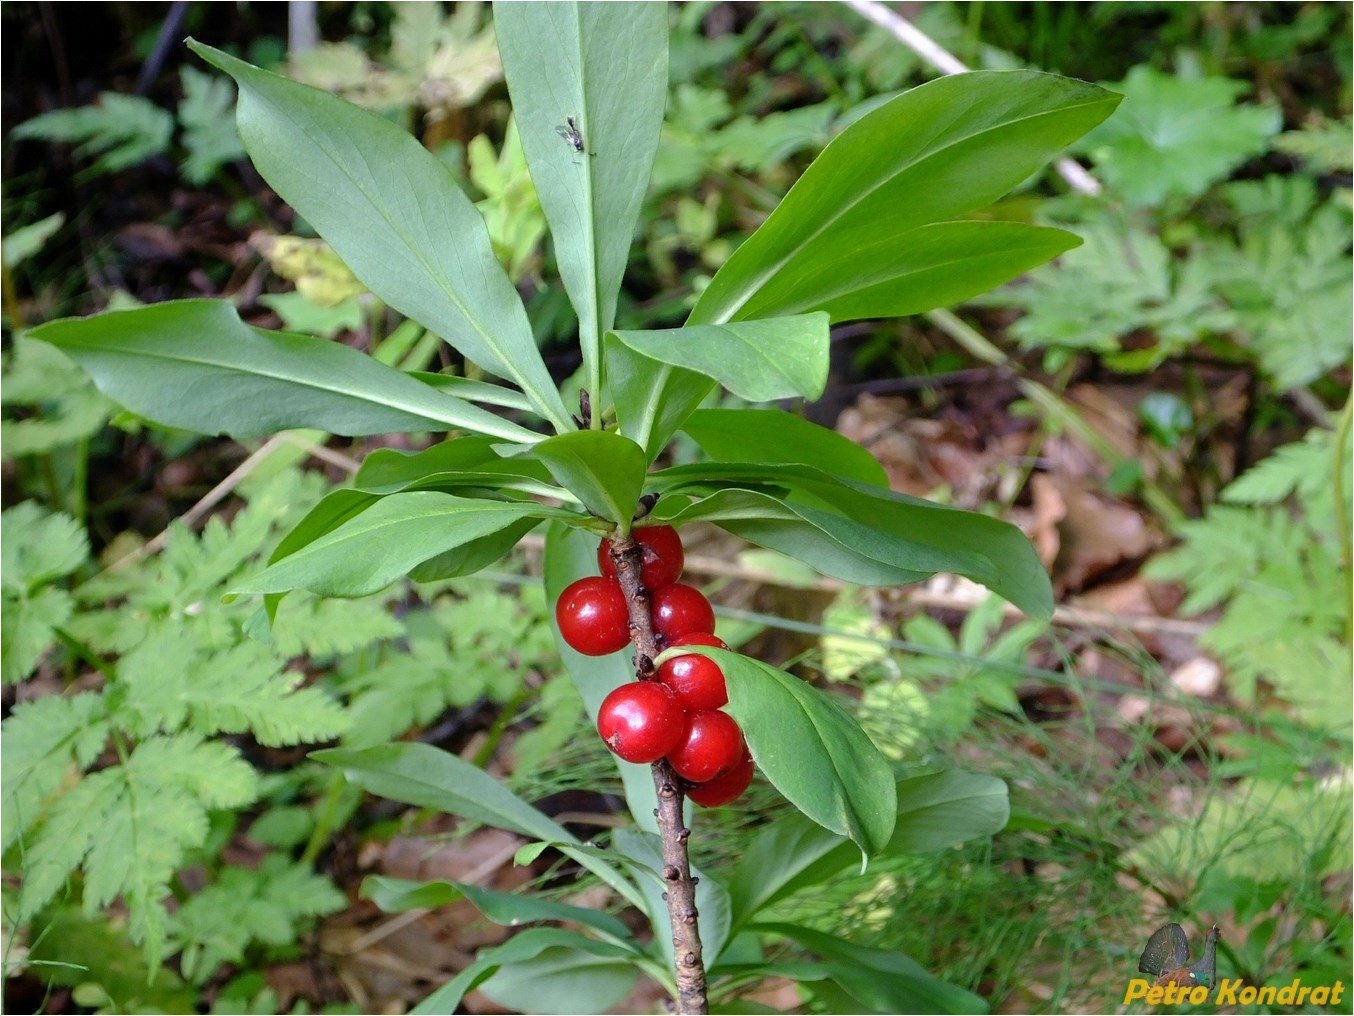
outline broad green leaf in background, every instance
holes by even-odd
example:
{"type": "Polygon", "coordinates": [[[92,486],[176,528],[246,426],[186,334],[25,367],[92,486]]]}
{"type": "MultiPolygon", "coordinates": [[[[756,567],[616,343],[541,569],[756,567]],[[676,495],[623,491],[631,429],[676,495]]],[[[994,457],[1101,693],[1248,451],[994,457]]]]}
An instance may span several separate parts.
{"type": "Polygon", "coordinates": [[[815,160],[764,224],[720,269],[692,312],[689,324],[720,323],[754,316],[755,300],[763,289],[791,276],[814,288],[797,294],[801,301],[814,292],[831,295],[842,284],[838,262],[860,248],[882,248],[919,226],[954,218],[991,203],[1032,174],[1055,153],[1110,115],[1119,97],[1088,83],[1031,71],[960,73],[930,81],[878,107],[846,128],[815,160]]]}
{"type": "Polygon", "coordinates": [[[877,856],[887,845],[896,820],[896,792],[891,767],[857,723],[837,703],[802,680],[761,662],[730,651],[692,646],[690,650],[714,659],[725,674],[729,698],[727,712],[738,721],[757,766],[789,802],[818,824],[855,842],[865,857],[877,856]]]}
{"type": "Polygon", "coordinates": [[[503,964],[478,988],[485,995],[511,1012],[551,1014],[604,1013],[619,1004],[632,989],[640,972],[633,954],[608,943],[594,942],[587,946],[552,946],[527,959],[503,964]]]}
{"type": "Polygon", "coordinates": [[[583,850],[571,849],[581,842],[556,822],[512,793],[508,788],[478,767],[458,757],[427,744],[401,742],[359,749],[328,749],[311,753],[311,758],[342,770],[349,781],[373,794],[415,806],[429,808],[556,844],[558,849],[595,874],[632,903],[641,904],[637,888],[610,864],[583,850]]]}
{"type": "Polygon", "coordinates": [[[673,329],[627,330],[612,332],[620,341],[645,357],[711,378],[737,396],[755,402],[794,397],[817,399],[825,389],[828,367],[828,316],[820,312],[802,315],[716,325],[699,325],[673,329]]]}
{"type": "MultiPolygon", "coordinates": [[[[411,1015],[440,1016],[455,1012],[465,994],[482,984],[502,967],[528,962],[548,951],[557,957],[561,950],[590,953],[613,960],[626,954],[619,947],[582,936],[574,932],[553,928],[533,928],[517,934],[502,945],[481,951],[473,962],[411,1010],[411,1015]]],[[[537,1011],[529,1007],[525,1011],[537,1011]]]]}
{"type": "Polygon", "coordinates": [[[237,437],[308,427],[344,436],[460,428],[517,441],[537,441],[540,436],[482,409],[431,388],[344,345],[305,336],[265,331],[245,325],[229,302],[213,300],[186,300],[47,323],[32,330],[28,335],[54,345],[85,369],[104,393],[132,411],[163,424],[209,434],[225,433],[237,437]]]}
{"type": "MultiPolygon", "coordinates": [[[[592,657],[575,652],[560,636],[552,611],[551,627],[560,656],[569,677],[579,692],[588,715],[594,722],[603,699],[615,688],[633,678],[630,647],[608,656],[592,657]]],[[[578,578],[597,574],[596,552],[599,539],[584,531],[552,521],[547,530],[544,557],[544,578],[546,602],[555,603],[564,589],[578,578]]],[[[618,768],[624,785],[626,802],[638,827],[643,830],[656,833],[658,829],[654,811],[658,803],[650,766],[628,763],[607,752],[618,768]]]]}
{"type": "Polygon", "coordinates": [[[568,490],[596,516],[616,523],[622,533],[627,533],[645,483],[647,462],[643,450],[631,440],[611,432],[584,431],[556,436],[534,445],[528,454],[544,464],[558,483],[568,490]]]}
{"type": "Polygon", "coordinates": [[[192,41],[188,45],[208,62],[234,77],[239,87],[237,122],[241,138],[262,177],[323,236],[358,278],[389,306],[431,329],[485,370],[516,383],[558,432],[574,428],[535,344],[521,299],[495,257],[485,223],[444,164],[394,123],[328,94],[259,69],[215,49],[192,41]]]}
{"type": "MultiPolygon", "coordinates": [[[[268,559],[270,565],[298,551],[364,511],[380,499],[375,495],[351,489],[337,489],[326,494],[281,540],[268,559]]],[[[270,593],[265,596],[264,604],[269,624],[276,616],[277,608],[284,594],[270,593]]],[[[258,632],[260,638],[266,638],[265,629],[258,632]]]]}
{"type": "Polygon", "coordinates": [[[981,997],[937,978],[915,961],[899,952],[869,948],[823,932],[797,925],[776,922],[755,926],[757,931],[790,938],[825,960],[833,972],[830,978],[857,1004],[844,1008],[833,1007],[830,1011],[864,1011],[882,1013],[978,1013],[987,1011],[987,1005],[981,997]]]}
{"type": "Polygon", "coordinates": [[[352,597],[376,593],[427,559],[504,528],[526,518],[568,517],[573,513],[528,501],[495,501],[460,497],[436,491],[414,491],[392,494],[260,572],[241,581],[231,593],[280,593],[304,587],[320,595],[352,597]]]}
{"type": "Polygon", "coordinates": [[[708,456],[718,461],[766,463],[795,463],[815,466],[832,475],[887,488],[889,479],[883,468],[868,451],[840,434],[795,415],[778,409],[704,409],[694,412],[680,428],[692,438],[708,456]]]}
{"type": "Polygon", "coordinates": [[[1117,115],[1100,126],[1077,147],[1091,154],[1097,172],[1111,189],[1134,205],[1156,205],[1171,197],[1194,198],[1266,147],[1267,140],[1281,129],[1281,116],[1278,108],[1249,105],[1235,106],[1235,100],[1249,89],[1246,83],[1223,78],[1190,78],[1173,76],[1143,64],[1133,67],[1123,81],[1109,86],[1123,91],[1123,103],[1117,115]]]}
{"type": "Polygon", "coordinates": [[[600,414],[601,336],[613,326],[617,297],[658,143],[667,89],[667,10],[661,3],[499,3],[493,9],[500,53],[527,162],[550,227],[560,274],[579,318],[579,333],[588,388],[592,395],[594,420],[600,414]],[[557,132],[571,117],[581,137],[583,153],[557,132]]]}
{"type": "Polygon", "coordinates": [[[632,936],[629,928],[617,918],[603,911],[571,905],[520,893],[505,893],[462,882],[439,880],[424,883],[382,876],[368,876],[362,883],[360,896],[371,900],[387,913],[444,906],[461,898],[468,898],[482,914],[497,924],[513,927],[526,923],[542,921],[564,921],[589,926],[621,942],[628,942],[632,936]]]}
{"type": "MultiPolygon", "coordinates": [[[[938,851],[973,838],[994,835],[1007,825],[1009,804],[1006,784],[994,777],[961,771],[921,768],[896,782],[897,819],[885,853],[890,856],[938,851]]],[[[847,839],[820,827],[803,816],[789,816],[767,827],[749,844],[730,877],[729,888],[736,930],[760,911],[797,892],[833,878],[852,864],[859,853],[847,839]]]]}

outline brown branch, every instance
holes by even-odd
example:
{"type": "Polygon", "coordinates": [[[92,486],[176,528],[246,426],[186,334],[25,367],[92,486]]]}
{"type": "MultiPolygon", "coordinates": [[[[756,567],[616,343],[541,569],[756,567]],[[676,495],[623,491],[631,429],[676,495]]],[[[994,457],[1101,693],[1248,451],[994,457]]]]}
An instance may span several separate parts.
{"type": "MultiPolygon", "coordinates": [[[[684,825],[682,783],[665,759],[651,765],[658,803],[655,810],[662,844],[663,876],[668,888],[665,894],[672,931],[679,1014],[703,1014],[708,1012],[706,981],[695,896],[696,880],[691,877],[687,846],[691,830],[684,825]]],[[[653,662],[660,650],[651,622],[648,592],[641,583],[643,549],[629,536],[611,541],[611,556],[627,602],[631,639],[636,648],[636,675],[641,680],[655,680],[653,662]]]]}

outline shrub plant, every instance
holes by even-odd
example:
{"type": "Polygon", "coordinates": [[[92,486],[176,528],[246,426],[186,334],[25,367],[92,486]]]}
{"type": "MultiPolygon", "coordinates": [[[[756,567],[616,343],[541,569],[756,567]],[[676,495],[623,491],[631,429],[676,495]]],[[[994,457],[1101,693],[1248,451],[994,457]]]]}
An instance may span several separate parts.
{"type": "MultiPolygon", "coordinates": [[[[844,127],[755,233],[723,262],[680,329],[614,329],[617,299],[657,145],[666,92],[667,14],[663,5],[550,3],[497,6],[495,27],[522,148],[551,232],[561,280],[577,315],[583,387],[575,414],[538,354],[522,299],[496,257],[483,219],[443,164],[391,121],[194,41],[193,51],[237,82],[239,136],[259,172],[383,303],[444,338],[476,376],[404,373],[341,344],[248,326],[226,301],[188,300],[46,324],[30,333],[76,360],[114,402],[161,424],[236,438],[301,427],[344,435],[451,432],[423,452],[373,451],[348,487],[327,493],[280,541],[266,568],[232,582],[231,595],[264,597],[250,629],[265,639],[282,597],[301,589],[323,597],[366,597],[405,576],[424,583],[475,572],[500,558],[528,532],[546,525],[545,579],[566,667],[620,766],[634,827],[616,830],[606,851],[584,842],[475,766],[424,743],[343,746],[312,754],[370,792],[511,830],[530,839],[519,860],[553,848],[596,876],[652,922],[652,942],[638,942],[612,914],[467,885],[370,879],[364,891],[387,910],[431,905],[463,895],[503,924],[564,921],[576,928],[534,927],[483,953],[418,1009],[449,1012],[476,985],[500,1004],[524,1011],[602,1011],[623,998],[641,972],[670,989],[680,1012],[700,1012],[772,973],[792,975],[825,1004],[865,1011],[970,1010],[982,1000],[933,978],[911,961],[797,925],[758,919],[767,907],[850,866],[890,853],[935,848],[999,829],[1006,819],[1004,786],[980,775],[895,767],[835,700],[780,669],[729,650],[716,637],[709,601],[681,578],[681,527],[703,521],[851,583],[898,586],[945,570],[972,578],[1034,616],[1051,612],[1050,585],[1027,540],[1007,523],[890,492],[881,466],[851,442],[780,409],[699,409],[719,387],[749,402],[816,398],[825,388],[832,323],[913,314],[976,295],[1077,245],[1063,230],[975,216],[1112,112],[1118,97],[1096,86],[1037,72],[981,72],[936,80],[879,104],[844,127]],[[756,770],[802,814],[758,833],[732,872],[697,872],[687,854],[698,825],[686,804],[734,806],[756,770]],[[700,446],[702,462],[650,469],[678,431],[700,446]],[[763,948],[780,939],[819,956],[812,965],[769,962],[763,948]]],[[[89,860],[85,892],[103,901],[116,889],[89,860]]],[[[30,803],[37,837],[58,836],[38,794],[30,803]]],[[[67,748],[88,764],[101,747],[90,732],[67,748]]],[[[19,912],[31,913],[45,895],[25,883],[19,912]]],[[[163,883],[130,887],[152,898],[163,883]]]]}

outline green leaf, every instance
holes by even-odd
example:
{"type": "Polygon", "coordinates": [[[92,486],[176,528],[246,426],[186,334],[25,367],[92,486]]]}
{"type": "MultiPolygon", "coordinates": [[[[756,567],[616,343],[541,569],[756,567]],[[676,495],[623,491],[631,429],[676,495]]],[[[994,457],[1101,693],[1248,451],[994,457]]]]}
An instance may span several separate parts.
{"type": "Polygon", "coordinates": [[[693,413],[681,427],[712,460],[763,463],[794,463],[814,466],[829,474],[885,488],[889,486],[887,474],[875,458],[861,446],[837,433],[794,414],[776,409],[702,409],[693,413]]]}
{"type": "Polygon", "coordinates": [[[600,338],[614,323],[616,302],[658,143],[667,85],[667,20],[664,6],[642,3],[561,3],[545,4],[500,3],[494,6],[494,23],[515,116],[533,182],[550,227],[560,274],[578,316],[586,385],[600,401],[600,338]],[[571,117],[581,137],[582,153],[557,132],[567,128],[566,119],[571,117]]]}
{"type": "MultiPolygon", "coordinates": [[[[822,574],[864,585],[899,585],[923,581],[931,572],[903,567],[883,558],[895,558],[913,548],[893,546],[888,534],[833,513],[817,512],[791,504],[776,494],[730,487],[673,511],[673,502],[660,502],[654,516],[679,526],[695,521],[708,521],[747,541],[804,562],[822,574]]],[[[939,570],[976,567],[975,562],[949,557],[939,570]]]]}
{"type": "Polygon", "coordinates": [[[833,971],[832,979],[867,1011],[882,1013],[977,1013],[987,1011],[987,1006],[983,999],[957,986],[938,979],[913,960],[897,951],[867,948],[828,934],[801,926],[785,923],[766,923],[755,927],[760,932],[788,937],[828,961],[833,971]]]}
{"type": "Polygon", "coordinates": [[[549,1014],[604,1013],[620,1003],[632,989],[640,972],[631,956],[613,946],[604,948],[604,943],[592,943],[586,947],[551,946],[528,959],[501,964],[495,973],[478,987],[484,995],[510,1011],[549,1014]]]}
{"type": "MultiPolygon", "coordinates": [[[[611,846],[644,875],[637,880],[644,897],[644,909],[649,918],[654,939],[670,968],[674,962],[671,925],[665,894],[669,886],[657,873],[665,867],[661,838],[655,832],[629,828],[619,828],[613,834],[611,846]]],[[[693,864],[690,871],[697,880],[695,897],[699,932],[707,966],[714,962],[728,941],[731,922],[729,896],[723,884],[693,864]]]]}
{"type": "Polygon", "coordinates": [[[729,694],[728,713],[738,721],[757,766],[790,803],[820,825],[855,842],[866,857],[877,856],[887,845],[896,820],[896,793],[890,765],[856,722],[836,701],[796,677],[764,663],[729,651],[704,647],[688,647],[715,660],[724,672],[729,694]]]}
{"type": "Polygon", "coordinates": [[[526,518],[566,517],[573,514],[532,502],[496,501],[458,497],[435,491],[413,491],[391,495],[258,573],[233,586],[232,595],[248,593],[278,593],[300,588],[328,596],[360,596],[377,592],[433,556],[495,532],[526,518]]]}
{"type": "Polygon", "coordinates": [[[353,481],[355,488],[377,494],[388,494],[411,489],[432,489],[448,491],[469,487],[510,490],[553,498],[569,498],[569,492],[552,484],[550,471],[527,455],[503,459],[494,448],[496,441],[476,437],[462,437],[433,445],[423,451],[412,453],[390,449],[376,449],[365,458],[353,481]]]}
{"type": "MultiPolygon", "coordinates": [[[[1005,784],[997,778],[956,770],[923,769],[896,782],[897,818],[885,854],[889,856],[938,851],[973,838],[993,835],[1005,827],[1010,812],[1005,784]]],[[[740,928],[758,912],[803,889],[833,879],[859,855],[846,838],[831,833],[802,816],[787,817],[766,828],[749,845],[732,874],[729,885],[735,928],[740,928]]]]}
{"type": "Polygon", "coordinates": [[[104,393],[138,414],[168,426],[240,437],[306,426],[345,435],[462,428],[515,441],[536,441],[539,436],[480,408],[433,389],[346,346],[306,336],[270,332],[245,325],[227,301],[187,300],[48,323],[32,330],[29,335],[58,347],[88,372],[104,393]]]}
{"type": "Polygon", "coordinates": [[[57,640],[57,629],[65,625],[75,612],[74,601],[70,594],[60,589],[48,587],[28,595],[16,595],[7,590],[0,599],[3,604],[4,625],[0,635],[0,682],[7,684],[22,681],[31,674],[41,658],[57,640]]]}
{"type": "Polygon", "coordinates": [[[371,900],[386,913],[444,906],[464,897],[494,923],[511,927],[541,921],[561,921],[589,926],[625,944],[633,937],[626,925],[616,918],[604,912],[516,893],[506,893],[456,881],[440,880],[423,883],[381,876],[369,876],[362,881],[360,897],[371,900]]]}
{"type": "MultiPolygon", "coordinates": [[[[566,672],[582,698],[587,713],[594,725],[602,701],[612,690],[628,680],[632,668],[627,657],[632,653],[628,647],[608,656],[594,657],[580,654],[564,641],[551,610],[550,623],[555,645],[566,672]]],[[[580,577],[596,574],[597,539],[589,533],[552,521],[547,531],[544,555],[544,586],[547,603],[555,603],[565,588],[580,577]]],[[[655,814],[657,799],[650,767],[626,762],[608,752],[620,772],[625,789],[626,803],[639,829],[657,833],[655,814]]]]}
{"type": "Polygon", "coordinates": [[[1244,161],[1264,151],[1267,142],[1282,126],[1278,108],[1234,105],[1236,98],[1248,89],[1245,83],[1222,78],[1173,77],[1144,64],[1133,67],[1123,81],[1111,86],[1122,91],[1124,102],[1118,113],[1088,136],[1080,147],[1091,153],[1097,172],[1110,188],[1134,205],[1156,205],[1172,197],[1194,198],[1228,175],[1244,161]]]}
{"type": "Polygon", "coordinates": [[[644,448],[648,460],[653,461],[689,414],[717,388],[703,375],[662,363],[638,353],[609,333],[604,342],[607,389],[615,405],[619,432],[644,448]]]}
{"type": "Polygon", "coordinates": [[[828,316],[822,312],[724,324],[703,324],[671,329],[613,331],[615,338],[647,358],[712,378],[739,397],[756,402],[795,397],[817,399],[825,389],[828,366],[828,316]]]}
{"type": "Polygon", "coordinates": [[[580,850],[572,850],[573,845],[581,845],[577,838],[538,810],[526,803],[482,770],[452,754],[422,743],[394,743],[359,749],[329,749],[311,753],[311,758],[342,769],[349,781],[376,795],[420,807],[432,808],[537,839],[560,843],[559,849],[591,871],[633,903],[639,904],[638,890],[611,865],[580,850]]]}
{"type": "MultiPolygon", "coordinates": [[[[1081,244],[1079,237],[1063,230],[1008,222],[961,221],[926,224],[905,233],[883,232],[866,243],[843,237],[839,249],[814,249],[814,258],[801,257],[760,288],[739,312],[741,317],[757,318],[820,311],[828,313],[832,323],[868,318],[905,316],[959,303],[1004,283],[1081,244]]],[[[871,232],[879,232],[881,227],[872,223],[871,232]]]]}
{"type": "Polygon", "coordinates": [[[890,244],[917,227],[950,219],[991,203],[1028,177],[1059,150],[1105,118],[1117,104],[1118,97],[1087,83],[1030,71],[966,73],[939,78],[911,90],[869,112],[844,130],[810,166],[767,220],[720,269],[692,311],[690,324],[720,323],[754,316],[760,292],[794,277],[827,294],[842,284],[837,262],[855,250],[890,244]]]}
{"type": "Polygon", "coordinates": [[[410,375],[431,386],[464,400],[526,411],[531,410],[531,402],[524,394],[514,389],[470,378],[427,371],[409,371],[410,375]]]}
{"type": "Polygon", "coordinates": [[[632,441],[614,433],[590,430],[556,436],[536,444],[528,454],[544,464],[559,483],[573,494],[592,514],[616,523],[622,533],[628,532],[646,477],[647,461],[642,449],[632,441]]]}
{"type": "MultiPolygon", "coordinates": [[[[850,480],[837,479],[814,467],[792,464],[711,463],[671,468],[650,476],[650,485],[666,490],[722,491],[667,516],[681,521],[705,517],[761,546],[791,554],[841,550],[883,566],[881,578],[848,580],[888,585],[887,569],[911,571],[914,576],[948,570],[978,581],[1031,615],[1045,617],[1052,613],[1053,601],[1050,581],[1027,538],[1015,526],[981,514],[960,510],[850,480]],[[814,528],[816,534],[800,523],[782,531],[776,528],[791,515],[814,528]],[[753,499],[761,496],[764,518],[776,522],[762,525],[753,499]],[[769,487],[747,498],[745,491],[723,488],[769,487]],[[826,533],[833,542],[832,546],[817,539],[826,533]],[[814,542],[796,547],[808,535],[814,542]]],[[[896,582],[917,581],[905,576],[896,582]]]]}
{"type": "Polygon", "coordinates": [[[465,994],[481,984],[502,966],[530,960],[551,949],[577,950],[605,957],[615,957],[626,955],[618,947],[581,936],[577,933],[551,928],[535,928],[519,933],[502,945],[479,952],[474,962],[412,1009],[410,1014],[432,1016],[455,1012],[465,994]]]}
{"type": "Polygon", "coordinates": [[[484,369],[516,383],[531,398],[538,411],[561,432],[573,426],[536,346],[520,297],[496,259],[483,219],[455,182],[446,166],[394,123],[320,91],[262,70],[190,39],[188,46],[210,63],[234,77],[240,89],[237,118],[240,137],[263,178],[324,237],[357,277],[390,307],[434,331],[484,369]]]}
{"type": "MultiPolygon", "coordinates": [[[[270,556],[269,564],[275,563],[303,548],[369,508],[380,499],[375,495],[348,489],[338,489],[328,493],[284,536],[270,556]]],[[[283,594],[267,594],[264,601],[269,623],[274,619],[283,594]]]]}

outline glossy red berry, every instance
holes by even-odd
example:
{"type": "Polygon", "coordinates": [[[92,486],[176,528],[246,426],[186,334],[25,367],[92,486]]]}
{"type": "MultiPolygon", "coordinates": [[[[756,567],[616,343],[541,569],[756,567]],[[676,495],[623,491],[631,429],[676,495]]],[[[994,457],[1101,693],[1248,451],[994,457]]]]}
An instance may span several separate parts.
{"type": "Polygon", "coordinates": [[[679,775],[695,783],[704,783],[737,765],[746,749],[741,730],[735,720],[726,713],[716,710],[688,713],[685,731],[675,747],[668,754],[668,760],[679,775]]]}
{"type": "MultiPolygon", "coordinates": [[[[676,530],[670,526],[637,527],[631,534],[644,552],[641,575],[643,586],[651,592],[676,582],[684,568],[684,553],[681,540],[676,530]]],[[[598,549],[597,558],[600,571],[604,577],[616,577],[614,564],[610,556],[611,542],[604,539],[598,549]]]]}
{"type": "Polygon", "coordinates": [[[576,651],[591,656],[602,656],[618,651],[629,643],[628,613],[624,595],[617,580],[597,577],[585,577],[574,582],[562,592],[556,605],[556,620],[562,636],[567,644],[576,651]]]}
{"type": "Polygon", "coordinates": [[[686,795],[697,804],[703,807],[717,807],[731,802],[740,796],[752,782],[754,767],[750,753],[745,752],[741,760],[727,771],[711,780],[689,790],[686,795]]]}
{"type": "Polygon", "coordinates": [[[676,699],[666,687],[654,681],[636,681],[617,687],[605,697],[598,712],[598,730],[608,747],[621,758],[632,763],[648,763],[656,761],[670,752],[679,743],[684,731],[684,714],[676,699]]]}
{"type": "MultiPolygon", "coordinates": [[[[684,708],[691,711],[719,709],[728,703],[726,682],[722,670],[712,659],[696,654],[689,654],[666,661],[658,668],[657,675],[659,680],[673,691],[684,708]]],[[[719,648],[727,648],[722,642],[713,636],[702,633],[693,633],[673,640],[672,646],[717,644],[719,648]]]]}
{"type": "Polygon", "coordinates": [[[651,617],[655,632],[664,638],[668,646],[677,638],[694,633],[714,633],[715,617],[710,603],[697,589],[684,584],[678,583],[658,589],[651,594],[651,617]]]}

